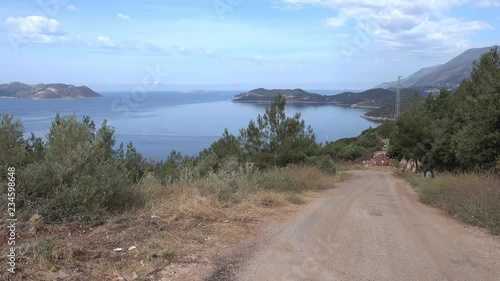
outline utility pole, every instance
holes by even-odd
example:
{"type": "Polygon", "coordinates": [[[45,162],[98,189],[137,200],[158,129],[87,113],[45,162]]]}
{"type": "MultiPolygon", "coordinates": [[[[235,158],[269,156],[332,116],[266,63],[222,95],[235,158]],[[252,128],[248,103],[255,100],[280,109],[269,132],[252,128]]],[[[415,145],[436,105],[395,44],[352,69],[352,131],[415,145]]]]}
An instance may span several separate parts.
{"type": "Polygon", "coordinates": [[[396,95],[395,113],[395,116],[394,118],[396,121],[400,114],[400,99],[401,83],[402,77],[400,74],[398,77],[398,85],[396,95]]]}

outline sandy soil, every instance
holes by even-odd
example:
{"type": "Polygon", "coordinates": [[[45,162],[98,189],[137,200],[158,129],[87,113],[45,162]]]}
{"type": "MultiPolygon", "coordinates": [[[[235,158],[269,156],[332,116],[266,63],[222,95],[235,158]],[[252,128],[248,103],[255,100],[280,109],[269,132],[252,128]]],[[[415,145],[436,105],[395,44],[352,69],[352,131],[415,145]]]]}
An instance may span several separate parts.
{"type": "Polygon", "coordinates": [[[463,224],[444,215],[438,210],[420,203],[416,195],[405,181],[397,178],[390,173],[381,171],[352,171],[353,178],[334,189],[326,191],[321,198],[314,201],[302,212],[285,222],[267,226],[259,236],[249,243],[252,247],[243,247],[241,253],[235,254],[234,259],[227,260],[208,280],[372,280],[500,280],[500,238],[490,235],[484,230],[463,224]]]}

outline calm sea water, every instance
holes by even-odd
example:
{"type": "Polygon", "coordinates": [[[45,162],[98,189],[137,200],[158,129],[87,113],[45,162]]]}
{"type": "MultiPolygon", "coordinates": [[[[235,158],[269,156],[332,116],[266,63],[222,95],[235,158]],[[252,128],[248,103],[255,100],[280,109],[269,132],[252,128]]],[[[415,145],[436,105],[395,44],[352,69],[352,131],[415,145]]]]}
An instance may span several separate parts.
{"type": "MultiPolygon", "coordinates": [[[[63,100],[0,99],[0,113],[7,113],[21,119],[27,135],[32,132],[39,136],[45,136],[56,114],[66,115],[75,114],[79,117],[90,116],[98,125],[105,119],[114,127],[117,143],[132,141],[137,150],[146,156],[164,159],[173,148],[185,154],[195,155],[220,137],[225,127],[236,136],[241,128],[246,127],[249,121],[264,113],[266,105],[231,103],[232,97],[242,91],[222,91],[202,93],[160,92],[149,93],[144,95],[120,92],[101,93],[106,97],[98,99],[63,100]]],[[[300,111],[307,125],[311,125],[319,142],[324,142],[328,137],[330,141],[346,137],[356,136],[363,130],[379,124],[360,118],[368,109],[347,108],[330,105],[287,105],[288,116],[300,111]]],[[[332,92],[314,91],[323,94],[332,94],[332,92]]]]}

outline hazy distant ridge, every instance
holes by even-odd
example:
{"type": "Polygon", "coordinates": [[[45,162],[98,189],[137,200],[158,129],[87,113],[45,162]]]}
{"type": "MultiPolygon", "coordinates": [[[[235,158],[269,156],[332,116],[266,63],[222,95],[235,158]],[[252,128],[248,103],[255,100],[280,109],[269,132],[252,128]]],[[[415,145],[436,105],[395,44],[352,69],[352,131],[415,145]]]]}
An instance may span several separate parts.
{"type": "Polygon", "coordinates": [[[81,86],[77,87],[73,85],[61,84],[45,84],[29,85],[18,82],[14,82],[9,84],[0,84],[0,97],[19,98],[46,99],[68,99],[91,98],[103,97],[102,95],[85,86],[81,86]]]}
{"type": "MultiPolygon", "coordinates": [[[[470,75],[472,71],[474,61],[478,61],[482,55],[490,51],[494,46],[491,47],[477,48],[470,49],[444,64],[423,68],[410,76],[402,80],[402,87],[405,88],[430,87],[456,89],[463,79],[470,79],[470,75]]],[[[397,81],[392,82],[388,82],[378,85],[377,88],[393,88],[397,87],[397,81]]]]}

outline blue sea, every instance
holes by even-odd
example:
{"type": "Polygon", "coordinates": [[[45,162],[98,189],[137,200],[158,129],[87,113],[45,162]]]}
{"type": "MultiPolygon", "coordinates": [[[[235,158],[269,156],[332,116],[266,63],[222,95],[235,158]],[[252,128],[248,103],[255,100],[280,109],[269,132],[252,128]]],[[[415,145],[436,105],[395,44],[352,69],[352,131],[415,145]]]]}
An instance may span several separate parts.
{"type": "MultiPolygon", "coordinates": [[[[197,93],[189,93],[174,91],[163,92],[135,93],[125,92],[103,92],[104,98],[92,99],[43,100],[21,99],[0,99],[0,113],[7,113],[21,119],[27,136],[32,132],[44,138],[56,114],[67,115],[74,114],[78,117],[89,116],[98,126],[105,118],[114,127],[117,144],[132,141],[137,150],[147,157],[163,159],[174,149],[188,155],[195,155],[221,137],[225,127],[236,136],[240,129],[246,127],[249,121],[264,113],[266,105],[260,104],[236,103],[231,101],[234,96],[243,91],[220,91],[197,93]]],[[[331,105],[287,105],[287,115],[292,115],[296,112],[300,112],[307,125],[311,125],[317,137],[318,142],[333,141],[340,138],[358,136],[363,130],[380,124],[359,117],[368,111],[368,109],[342,107],[331,105]]],[[[311,91],[322,94],[335,94],[331,91],[311,91]]]]}

